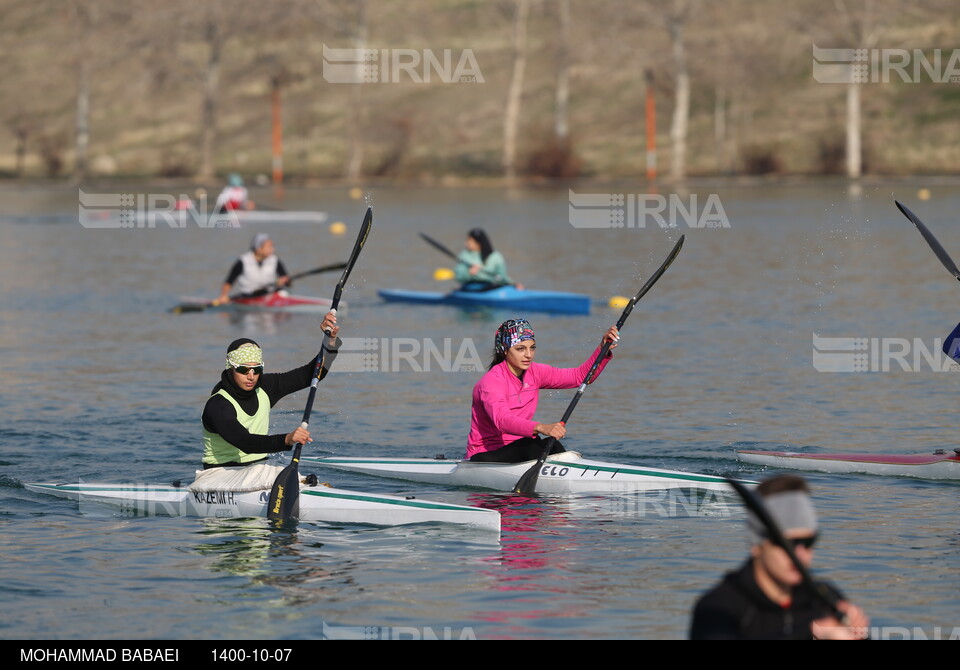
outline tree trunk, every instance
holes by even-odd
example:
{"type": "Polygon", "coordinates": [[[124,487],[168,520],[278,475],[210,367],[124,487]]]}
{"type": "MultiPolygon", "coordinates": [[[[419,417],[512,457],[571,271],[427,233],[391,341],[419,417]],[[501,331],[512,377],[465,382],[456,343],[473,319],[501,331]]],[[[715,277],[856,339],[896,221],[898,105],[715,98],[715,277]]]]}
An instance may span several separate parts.
{"type": "Polygon", "coordinates": [[[75,28],[77,35],[77,59],[78,64],[77,81],[77,91],[75,117],[74,179],[81,180],[86,176],[88,161],[89,132],[90,94],[90,70],[89,35],[92,28],[92,20],[88,8],[78,2],[74,7],[75,28]]]}
{"type": "MultiPolygon", "coordinates": [[[[357,65],[358,71],[357,83],[351,84],[350,105],[347,111],[349,122],[349,143],[346,176],[353,181],[361,178],[364,155],[363,128],[363,104],[362,100],[363,86],[364,76],[363,71],[364,65],[362,61],[357,65]]],[[[369,27],[367,0],[358,0],[357,5],[358,17],[354,41],[355,48],[359,50],[367,49],[369,27]]],[[[386,73],[381,73],[382,78],[386,73]]]]}
{"type": "Polygon", "coordinates": [[[569,0],[559,0],[558,6],[559,16],[559,29],[557,53],[557,78],[555,102],[555,118],[554,129],[555,139],[558,147],[565,147],[569,135],[568,118],[569,76],[569,51],[568,47],[570,18],[569,0]]]}
{"type": "Polygon", "coordinates": [[[860,85],[854,82],[848,84],[847,93],[846,151],[846,160],[847,176],[851,178],[859,178],[862,174],[861,120],[860,101],[860,85]]]}
{"type": "Polygon", "coordinates": [[[217,98],[219,91],[219,74],[222,44],[220,31],[214,16],[208,18],[205,33],[205,40],[209,51],[206,69],[204,75],[203,100],[201,128],[201,149],[199,177],[209,179],[215,175],[215,160],[214,156],[217,138],[217,98]]]}
{"type": "Polygon", "coordinates": [[[716,169],[718,173],[723,174],[729,172],[729,169],[726,150],[727,148],[727,108],[726,91],[721,85],[717,84],[715,88],[714,115],[714,129],[716,160],[716,169]]]}
{"type": "Polygon", "coordinates": [[[672,146],[671,167],[671,178],[675,180],[683,180],[686,170],[685,161],[690,101],[690,77],[687,65],[682,31],[683,27],[683,19],[678,16],[671,16],[668,21],[668,26],[676,71],[675,78],[675,91],[673,115],[670,133],[672,146]]]}
{"type": "Polygon", "coordinates": [[[513,67],[505,113],[503,166],[505,178],[509,181],[513,181],[516,177],[516,142],[526,61],[526,43],[527,19],[529,12],[529,0],[516,0],[516,7],[514,37],[514,56],[513,67]]]}

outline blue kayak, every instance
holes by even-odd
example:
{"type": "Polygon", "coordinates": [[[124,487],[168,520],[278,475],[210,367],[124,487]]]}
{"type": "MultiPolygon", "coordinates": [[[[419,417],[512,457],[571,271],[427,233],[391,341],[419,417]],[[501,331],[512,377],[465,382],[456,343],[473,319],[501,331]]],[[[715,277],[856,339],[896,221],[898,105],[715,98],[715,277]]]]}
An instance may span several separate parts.
{"type": "Polygon", "coordinates": [[[457,290],[447,293],[414,291],[398,289],[379,289],[378,294],[386,301],[438,305],[451,305],[469,307],[489,307],[522,311],[530,311],[572,314],[590,314],[591,299],[588,295],[562,292],[519,289],[512,286],[502,286],[494,289],[482,291],[469,291],[457,290]]]}

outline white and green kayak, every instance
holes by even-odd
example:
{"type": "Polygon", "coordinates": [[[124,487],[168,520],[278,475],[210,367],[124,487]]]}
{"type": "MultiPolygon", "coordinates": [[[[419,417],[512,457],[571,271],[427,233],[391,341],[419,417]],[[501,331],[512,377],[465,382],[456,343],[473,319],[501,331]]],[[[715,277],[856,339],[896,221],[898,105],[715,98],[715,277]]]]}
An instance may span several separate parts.
{"type": "MultiPolygon", "coordinates": [[[[608,493],[671,489],[690,489],[713,490],[735,495],[734,491],[723,477],[641,466],[619,464],[585,459],[578,453],[570,451],[550,456],[541,468],[536,488],[536,493],[608,493]]],[[[536,462],[508,463],[487,463],[445,458],[303,457],[302,463],[379,476],[433,484],[512,491],[519,479],[536,462]]],[[[743,482],[748,485],[756,482],[743,482]]]]}
{"type": "MultiPolygon", "coordinates": [[[[30,483],[24,485],[28,490],[79,501],[82,509],[84,504],[107,506],[126,516],[189,516],[227,518],[266,517],[270,490],[247,492],[221,491],[193,492],[184,487],[155,484],[110,484],[82,483],[30,483]]],[[[390,526],[435,522],[467,525],[500,532],[500,514],[496,510],[404,497],[337,489],[322,485],[312,486],[302,485],[299,499],[299,520],[332,523],[351,523],[390,526]]]]}

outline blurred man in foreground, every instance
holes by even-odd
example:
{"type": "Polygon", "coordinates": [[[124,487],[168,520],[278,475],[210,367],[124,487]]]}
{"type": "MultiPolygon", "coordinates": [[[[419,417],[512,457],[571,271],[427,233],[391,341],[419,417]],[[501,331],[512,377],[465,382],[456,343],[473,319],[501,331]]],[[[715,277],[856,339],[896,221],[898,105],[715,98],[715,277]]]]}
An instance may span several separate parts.
{"type": "MultiPolygon", "coordinates": [[[[691,639],[859,639],[866,635],[870,622],[861,609],[843,600],[842,595],[829,584],[823,585],[838,599],[837,608],[843,615],[843,623],[839,622],[827,604],[803,582],[803,576],[784,549],[770,540],[765,527],[755,515],[748,513],[748,524],[752,543],[749,560],[738,570],[727,574],[717,586],[699,599],[693,613],[690,632],[691,639]]],[[[784,475],[764,480],[756,490],[764,505],[803,565],[808,568],[813,558],[813,547],[817,537],[817,518],[805,479],[796,476],[784,475]]]]}

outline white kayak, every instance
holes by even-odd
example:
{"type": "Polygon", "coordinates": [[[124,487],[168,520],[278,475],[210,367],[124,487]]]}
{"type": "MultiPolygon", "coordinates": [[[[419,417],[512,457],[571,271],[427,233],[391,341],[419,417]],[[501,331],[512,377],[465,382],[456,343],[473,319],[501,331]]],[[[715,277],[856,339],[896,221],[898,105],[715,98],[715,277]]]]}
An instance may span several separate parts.
{"type": "Polygon", "coordinates": [[[960,480],[960,452],[955,449],[953,455],[941,449],[931,454],[903,454],[895,455],[873,454],[829,454],[744,450],[737,450],[736,455],[739,460],[748,463],[773,467],[836,473],[860,473],[891,476],[901,476],[947,480],[960,480]]]}
{"type": "MultiPolygon", "coordinates": [[[[536,487],[536,493],[610,493],[670,489],[699,489],[734,494],[733,490],[723,477],[641,466],[625,465],[586,459],[576,452],[570,451],[550,456],[541,468],[536,487]]],[[[484,488],[505,491],[512,491],[519,479],[535,462],[507,463],[487,463],[444,458],[334,457],[303,457],[300,461],[316,466],[323,466],[377,476],[443,485],[484,488]]],[[[742,482],[751,486],[756,482],[742,482]]]]}
{"type": "MultiPolygon", "coordinates": [[[[111,484],[75,483],[29,483],[24,485],[27,490],[80,501],[82,512],[84,504],[105,505],[116,509],[125,516],[189,516],[227,518],[266,517],[270,490],[247,492],[219,491],[193,492],[184,487],[156,484],[111,484]]],[[[300,490],[299,507],[299,520],[333,523],[351,523],[390,526],[432,522],[461,524],[500,532],[500,514],[496,510],[410,498],[337,489],[322,485],[312,486],[303,485],[300,490]]]]}
{"type": "Polygon", "coordinates": [[[142,203],[136,208],[117,209],[114,202],[110,207],[96,208],[87,208],[81,203],[78,219],[84,228],[185,228],[189,227],[210,228],[229,228],[276,223],[296,223],[323,224],[328,218],[327,213],[315,211],[258,210],[237,210],[219,213],[200,211],[196,209],[159,209],[147,210],[142,203]]]}

